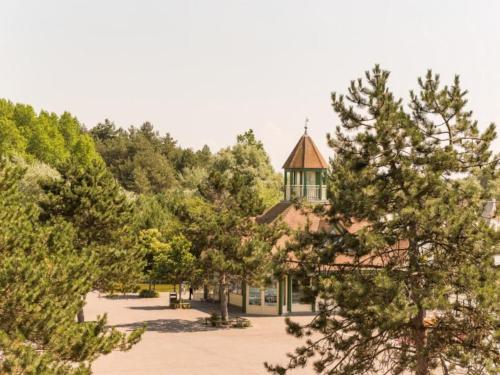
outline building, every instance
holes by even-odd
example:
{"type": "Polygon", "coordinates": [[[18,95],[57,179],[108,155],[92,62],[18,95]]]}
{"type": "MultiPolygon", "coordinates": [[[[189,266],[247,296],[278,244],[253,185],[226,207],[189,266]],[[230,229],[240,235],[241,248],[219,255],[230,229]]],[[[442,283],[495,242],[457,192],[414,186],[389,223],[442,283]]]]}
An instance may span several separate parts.
{"type": "MultiPolygon", "coordinates": [[[[280,218],[293,230],[304,228],[309,221],[310,230],[323,230],[329,228],[325,219],[313,213],[298,209],[294,203],[295,199],[302,199],[314,205],[327,203],[327,191],[325,177],[328,165],[310,136],[307,133],[307,127],[305,132],[301,137],[283,166],[284,172],[284,200],[268,210],[262,215],[256,219],[258,223],[269,224],[280,218]]],[[[280,315],[297,312],[315,312],[318,303],[307,302],[300,282],[289,276],[281,280],[277,280],[263,287],[256,285],[235,285],[230,288],[229,299],[229,304],[242,308],[243,312],[251,314],[274,315],[280,315]]],[[[283,246],[290,239],[284,235],[278,242],[278,246],[283,246]]]]}
{"type": "MultiPolygon", "coordinates": [[[[495,199],[487,201],[483,210],[482,217],[490,226],[492,228],[496,231],[500,230],[500,219],[498,216],[497,204],[495,199]]],[[[500,254],[495,254],[493,261],[495,267],[500,267],[500,254]]]]}
{"type": "MultiPolygon", "coordinates": [[[[283,200],[268,210],[262,215],[256,218],[257,222],[264,224],[269,224],[280,218],[293,230],[303,229],[308,224],[311,231],[332,230],[326,218],[315,214],[311,208],[298,208],[294,201],[298,199],[305,200],[310,206],[327,204],[327,190],[325,180],[328,165],[307,132],[301,137],[283,166],[284,172],[284,193],[283,200]]],[[[312,303],[306,299],[299,281],[289,275],[281,280],[276,280],[265,286],[239,284],[231,287],[229,295],[229,304],[239,307],[245,312],[250,314],[273,315],[282,315],[299,312],[316,312],[318,300],[312,303]]],[[[408,241],[402,240],[391,247],[393,251],[388,257],[368,255],[360,258],[361,264],[365,267],[370,268],[383,266],[389,259],[396,260],[402,265],[406,264],[408,241]]],[[[486,202],[482,216],[496,231],[500,227],[500,221],[497,215],[496,200],[486,202]]],[[[363,222],[354,222],[344,229],[352,233],[356,232],[369,223],[363,222]]],[[[344,255],[339,255],[335,260],[335,264],[347,264],[353,262],[351,257],[344,255]]],[[[278,242],[277,246],[284,246],[291,239],[287,236],[283,236],[278,242]]],[[[495,255],[494,261],[495,266],[500,266],[500,255],[495,255]]]]}

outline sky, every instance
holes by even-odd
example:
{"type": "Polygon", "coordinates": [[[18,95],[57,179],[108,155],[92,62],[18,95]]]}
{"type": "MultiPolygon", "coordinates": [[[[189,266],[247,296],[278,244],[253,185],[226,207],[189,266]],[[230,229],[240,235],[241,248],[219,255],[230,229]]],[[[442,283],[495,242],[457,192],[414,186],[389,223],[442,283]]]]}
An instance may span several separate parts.
{"type": "Polygon", "coordinates": [[[469,90],[469,103],[482,129],[492,122],[500,123],[500,1],[415,1],[405,0],[391,1],[199,0],[156,1],[150,0],[60,0],[0,1],[0,97],[57,113],[69,111],[88,128],[107,118],[124,128],[150,121],[161,134],[169,133],[184,147],[200,148],[207,143],[213,151],[234,143],[237,135],[251,128],[263,142],[275,168],[279,170],[303,131],[304,119],[309,118],[309,132],[326,158],[332,154],[326,145],[326,136],[340,122],[331,109],[331,92],[345,93],[350,80],[360,77],[377,63],[391,72],[390,86],[397,96],[408,98],[408,91],[417,87],[417,77],[424,75],[428,68],[441,75],[443,83],[450,82],[455,74],[460,74],[463,87],[469,90]]]}

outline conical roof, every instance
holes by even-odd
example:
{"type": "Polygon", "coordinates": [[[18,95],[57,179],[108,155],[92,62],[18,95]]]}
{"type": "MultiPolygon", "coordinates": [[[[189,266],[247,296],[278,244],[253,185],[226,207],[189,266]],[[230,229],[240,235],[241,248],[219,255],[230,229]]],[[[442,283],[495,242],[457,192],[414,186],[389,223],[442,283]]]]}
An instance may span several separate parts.
{"type": "Polygon", "coordinates": [[[320,169],[324,169],[328,168],[328,165],[310,136],[306,132],[299,140],[297,144],[283,166],[284,169],[302,169],[307,168],[320,169]]]}

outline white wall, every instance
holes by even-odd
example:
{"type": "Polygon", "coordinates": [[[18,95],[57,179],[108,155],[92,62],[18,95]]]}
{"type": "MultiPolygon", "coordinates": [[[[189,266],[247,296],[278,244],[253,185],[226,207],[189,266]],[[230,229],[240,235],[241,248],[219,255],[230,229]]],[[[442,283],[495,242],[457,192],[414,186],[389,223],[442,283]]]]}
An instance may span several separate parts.
{"type": "Polygon", "coordinates": [[[239,294],[229,293],[229,304],[240,307],[244,306],[243,305],[243,296],[239,294]]]}

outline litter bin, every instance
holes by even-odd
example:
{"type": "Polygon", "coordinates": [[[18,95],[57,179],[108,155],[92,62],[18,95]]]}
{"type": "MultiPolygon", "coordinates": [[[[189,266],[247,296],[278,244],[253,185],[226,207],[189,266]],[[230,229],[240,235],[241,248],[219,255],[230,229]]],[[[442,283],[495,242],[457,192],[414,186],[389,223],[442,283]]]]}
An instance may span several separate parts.
{"type": "Polygon", "coordinates": [[[174,304],[178,302],[177,298],[177,294],[175,292],[171,292],[170,294],[169,292],[169,304],[171,307],[173,303],[174,304]]]}

